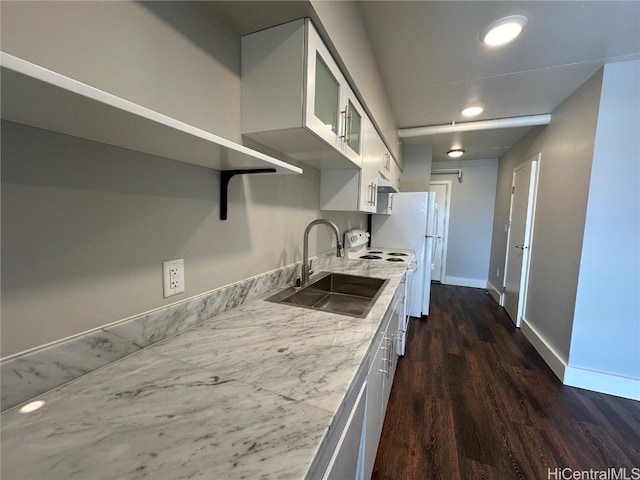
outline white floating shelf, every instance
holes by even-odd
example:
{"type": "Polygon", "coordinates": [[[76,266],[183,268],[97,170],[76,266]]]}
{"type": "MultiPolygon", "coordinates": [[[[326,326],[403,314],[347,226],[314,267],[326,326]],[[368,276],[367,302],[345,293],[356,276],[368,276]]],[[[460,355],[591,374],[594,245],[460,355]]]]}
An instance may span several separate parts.
{"type": "Polygon", "coordinates": [[[302,169],[126,100],[6,53],[0,52],[2,98],[1,103],[1,119],[86,139],[218,170],[275,169],[275,174],[301,174],[302,169]]]}

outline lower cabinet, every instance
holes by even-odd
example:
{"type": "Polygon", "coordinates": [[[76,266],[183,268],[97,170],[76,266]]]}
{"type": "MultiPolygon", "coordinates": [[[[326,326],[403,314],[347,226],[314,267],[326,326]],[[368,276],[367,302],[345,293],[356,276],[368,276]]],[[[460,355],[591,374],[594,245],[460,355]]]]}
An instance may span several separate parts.
{"type": "Polygon", "coordinates": [[[326,470],[322,478],[324,480],[341,480],[362,478],[360,473],[361,467],[361,443],[363,439],[363,429],[365,416],[367,381],[362,386],[355,403],[351,411],[326,470]]]}
{"type": "Polygon", "coordinates": [[[371,478],[387,406],[397,363],[398,356],[396,350],[397,343],[395,338],[401,309],[400,307],[404,299],[402,288],[399,288],[392,303],[392,311],[386,315],[378,339],[378,347],[371,361],[369,373],[367,377],[368,385],[364,432],[365,444],[362,470],[363,474],[362,478],[367,480],[371,478]]]}
{"type": "Polygon", "coordinates": [[[358,374],[351,391],[345,401],[345,409],[336,421],[335,428],[329,432],[308,476],[311,479],[334,480],[367,480],[371,478],[387,405],[398,359],[396,336],[404,298],[404,283],[396,291],[391,307],[387,312],[376,335],[366,367],[358,374]]]}

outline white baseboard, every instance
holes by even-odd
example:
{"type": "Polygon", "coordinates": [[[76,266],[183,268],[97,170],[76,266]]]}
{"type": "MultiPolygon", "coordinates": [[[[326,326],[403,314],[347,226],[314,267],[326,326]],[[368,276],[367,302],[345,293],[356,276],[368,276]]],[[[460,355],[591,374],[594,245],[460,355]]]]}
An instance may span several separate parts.
{"type": "Polygon", "coordinates": [[[498,304],[498,305],[503,306],[502,301],[502,295],[501,291],[497,288],[489,281],[487,281],[486,286],[487,291],[489,292],[492,297],[498,304]]]}
{"type": "Polygon", "coordinates": [[[554,373],[564,384],[565,371],[567,367],[567,362],[554,348],[550,346],[534,327],[523,317],[521,324],[521,331],[534,347],[554,373]]]}
{"type": "Polygon", "coordinates": [[[483,280],[467,278],[447,276],[446,275],[444,283],[447,285],[450,285],[466,287],[479,288],[486,288],[487,280],[483,280]]]}
{"type": "Polygon", "coordinates": [[[566,369],[563,383],[566,385],[631,399],[636,400],[640,400],[640,379],[636,378],[625,377],[613,374],[586,369],[569,365],[566,369]]]}
{"type": "Polygon", "coordinates": [[[522,320],[521,330],[554,373],[565,385],[636,400],[640,400],[640,379],[621,376],[605,372],[596,371],[569,365],[565,359],[552,347],[545,340],[540,334],[527,320],[522,320]]]}

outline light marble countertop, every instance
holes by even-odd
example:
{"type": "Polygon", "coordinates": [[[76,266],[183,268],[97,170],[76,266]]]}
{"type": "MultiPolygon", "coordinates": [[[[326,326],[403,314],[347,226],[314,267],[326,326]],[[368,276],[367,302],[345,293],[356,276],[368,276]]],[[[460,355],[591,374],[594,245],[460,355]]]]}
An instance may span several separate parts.
{"type": "Polygon", "coordinates": [[[108,365],[38,397],[47,403],[38,411],[22,415],[16,407],[1,414],[1,479],[161,479],[195,478],[210,479],[304,479],[362,363],[366,358],[375,334],[408,265],[356,259],[333,259],[323,270],[386,278],[390,280],[365,320],[263,301],[274,292],[216,316],[193,328],[108,365]]]}

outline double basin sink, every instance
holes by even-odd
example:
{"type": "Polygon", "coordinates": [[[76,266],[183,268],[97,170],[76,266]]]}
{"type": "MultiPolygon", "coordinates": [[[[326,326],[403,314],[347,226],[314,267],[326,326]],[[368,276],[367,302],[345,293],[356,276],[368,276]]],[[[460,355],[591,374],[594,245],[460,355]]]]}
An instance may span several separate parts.
{"type": "Polygon", "coordinates": [[[365,318],[373,306],[389,280],[379,278],[328,272],[322,272],[313,277],[313,281],[301,288],[290,287],[266,299],[268,301],[321,311],[346,315],[361,318],[365,318]]]}

